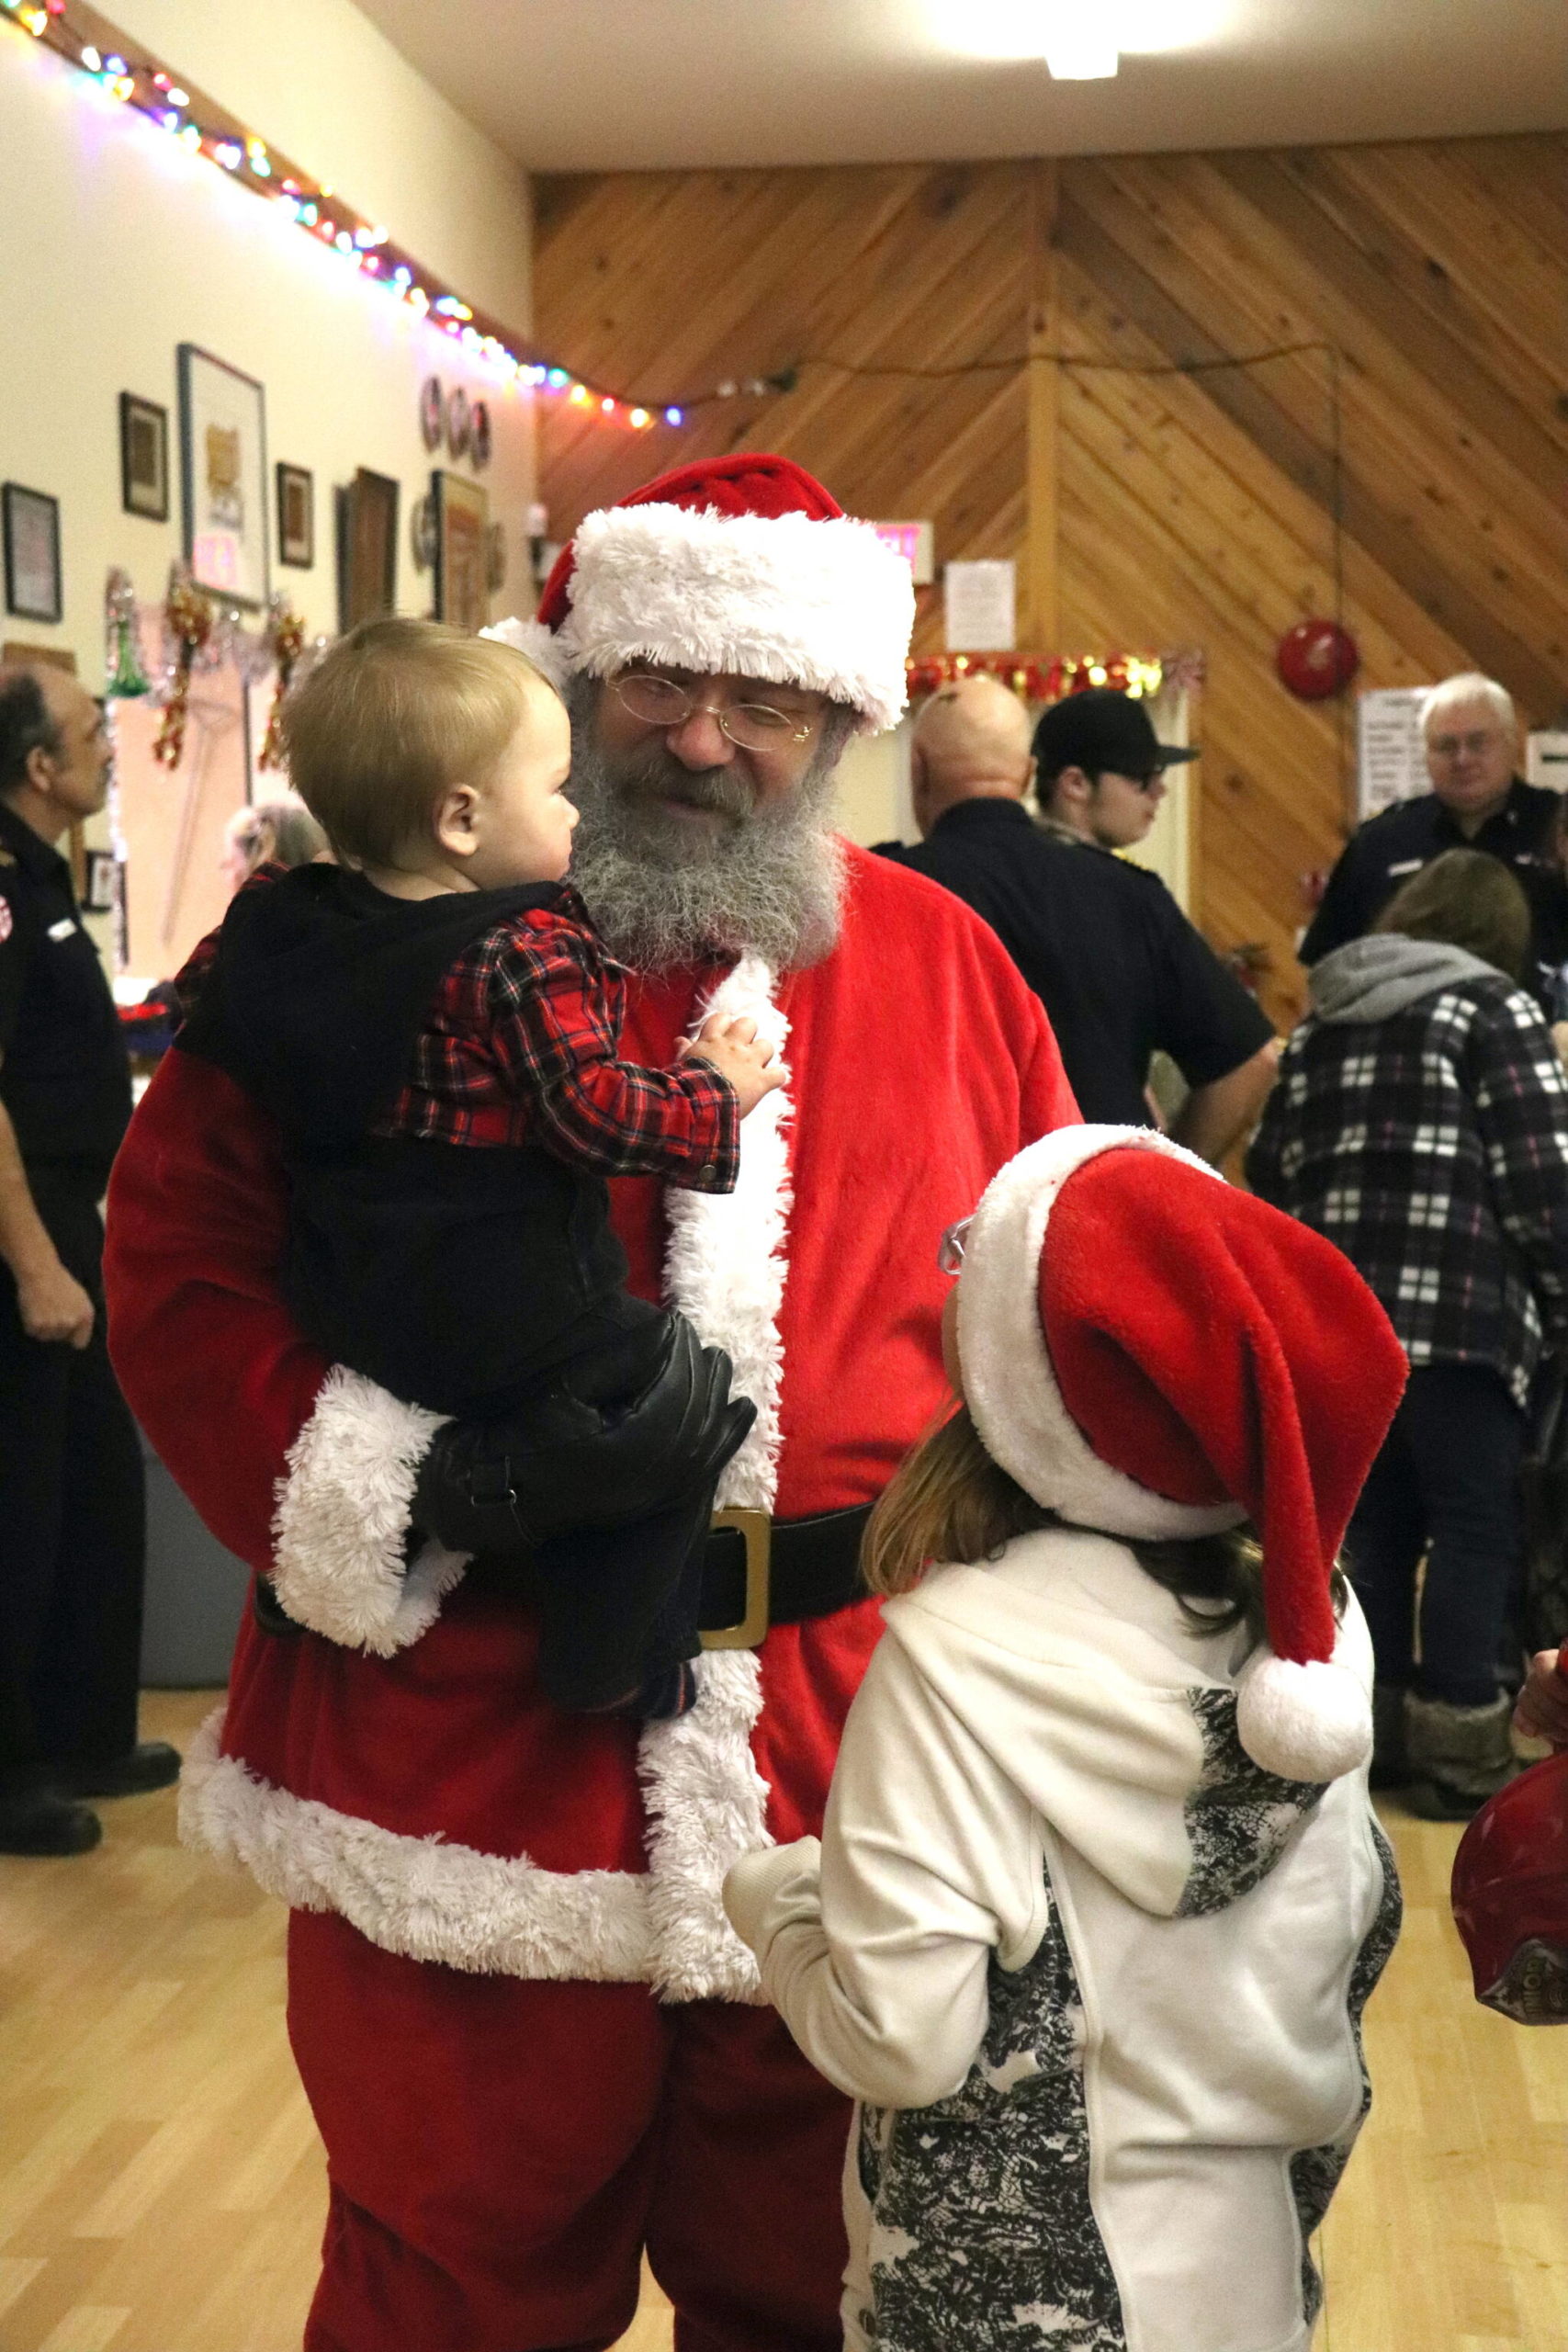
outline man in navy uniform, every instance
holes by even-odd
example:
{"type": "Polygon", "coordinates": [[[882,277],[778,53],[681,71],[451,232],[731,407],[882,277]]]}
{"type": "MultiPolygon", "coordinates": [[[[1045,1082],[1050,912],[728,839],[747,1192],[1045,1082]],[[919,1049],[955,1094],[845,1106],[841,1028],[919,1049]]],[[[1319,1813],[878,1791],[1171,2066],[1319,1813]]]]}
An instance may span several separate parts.
{"type": "Polygon", "coordinates": [[[137,1694],[144,1563],[144,1493],[140,1439],[107,1361],[99,1275],[102,1194],[130,1112],[130,1074],[113,1000],[96,950],[82,923],[60,837],[104,804],[110,760],[99,705],[61,670],[0,668],[0,1852],[62,1855],[88,1849],[101,1830],[85,1798],[132,1794],[173,1781],[180,1759],[165,1744],[137,1745],[137,1694]]]}
{"type": "Polygon", "coordinates": [[[923,837],[920,846],[880,845],[885,853],[962,897],[996,932],[1048,1013],[1080,1109],[1089,1122],[1148,1124],[1146,1088],[1152,1053],[1167,1052],[1190,1089],[1171,1127],[1175,1139],[1216,1163],[1252,1125],[1272,1080],[1277,1054],[1270,1023],[1189,921],[1157,876],[1106,853],[1144,838],[1157,808],[1165,767],[1194,754],[1161,744],[1141,703],[1110,688],[1067,697],[1043,713],[1031,747],[1027,712],[1019,698],[994,678],[976,674],[937,692],[916,722],[911,756],[914,813],[923,837]],[[1037,766],[1048,823],[1037,826],[1023,803],[1037,766]]]}
{"type": "Polygon", "coordinates": [[[1298,951],[1305,966],[1364,933],[1400,885],[1447,849],[1467,846],[1494,855],[1516,872],[1537,910],[1538,933],[1556,871],[1552,831],[1562,803],[1557,792],[1525,783],[1514,769],[1520,732],[1512,699],[1499,684],[1475,672],[1451,676],[1431,690],[1422,708],[1422,728],[1432,791],[1396,803],[1363,823],[1348,842],[1330,876],[1325,893],[1298,951]]]}

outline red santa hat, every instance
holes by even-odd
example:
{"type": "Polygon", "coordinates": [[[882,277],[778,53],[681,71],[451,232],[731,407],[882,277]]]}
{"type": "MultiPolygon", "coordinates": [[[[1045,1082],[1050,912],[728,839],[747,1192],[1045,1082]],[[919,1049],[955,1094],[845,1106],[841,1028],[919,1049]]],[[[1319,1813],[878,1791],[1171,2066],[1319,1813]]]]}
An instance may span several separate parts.
{"type": "Polygon", "coordinates": [[[604,677],[641,658],[700,673],[727,673],[811,688],[859,712],[870,732],[894,726],[906,706],[905,663],[915,611],[909,564],[879,539],[871,525],[848,517],[819,482],[786,458],[741,452],[692,464],[659,477],[612,507],[588,514],[553,568],[533,623],[508,619],[486,633],[518,646],[559,683],[576,672],[604,677]]]}
{"type": "Polygon", "coordinates": [[[1354,1503],[1404,1387],[1406,1361],[1382,1309],[1348,1260],[1321,1236],[1221,1180],[1206,1164],[1151,1131],[1089,1125],[1053,1133],[1011,1160],[988,1187],[966,1236],[956,1316],[965,1397],[987,1450],[1038,1501],[1074,1523],[1134,1539],[1189,1538],[1252,1521],[1261,1540],[1268,1640],[1245,1668],[1238,1693],[1237,1736],[1256,1763],[1289,1780],[1327,1781],[1364,1761],[1371,1744],[1370,1704],[1356,1678],[1332,1662],[1337,1633],[1329,1577],[1354,1503]]]}

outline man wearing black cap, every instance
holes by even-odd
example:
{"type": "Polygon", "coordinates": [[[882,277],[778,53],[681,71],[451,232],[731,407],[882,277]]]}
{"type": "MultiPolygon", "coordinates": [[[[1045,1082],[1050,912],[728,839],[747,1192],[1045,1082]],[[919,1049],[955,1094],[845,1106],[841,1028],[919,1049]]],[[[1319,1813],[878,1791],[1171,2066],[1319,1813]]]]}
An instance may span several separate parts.
{"type": "Polygon", "coordinates": [[[1093,688],[1049,706],[1036,726],[1032,746],[1037,774],[1037,794],[1046,829],[1062,839],[1086,842],[1111,853],[1136,846],[1147,837],[1165,796],[1165,770],[1198,758],[1193,749],[1160,744],[1143,703],[1113,688],[1093,688]]]}
{"type": "Polygon", "coordinates": [[[1171,1128],[1176,1140],[1216,1162],[1252,1125],[1273,1077],[1276,1052],[1270,1023],[1188,921],[1157,876],[1107,853],[1143,839],[1156,811],[1164,767],[1196,755],[1160,744],[1143,706],[1113,690],[1091,690],[1055,705],[1042,716],[1031,748],[1024,706],[997,680],[976,674],[937,693],[921,711],[912,743],[913,808],[923,837],[919,848],[886,843],[882,851],[964,898],[996,931],[1048,1012],[1080,1108],[1090,1122],[1149,1124],[1145,1089],[1152,1053],[1168,1053],[1190,1090],[1171,1128]],[[1035,825],[1022,803],[1037,767],[1046,825],[1035,825]]]}

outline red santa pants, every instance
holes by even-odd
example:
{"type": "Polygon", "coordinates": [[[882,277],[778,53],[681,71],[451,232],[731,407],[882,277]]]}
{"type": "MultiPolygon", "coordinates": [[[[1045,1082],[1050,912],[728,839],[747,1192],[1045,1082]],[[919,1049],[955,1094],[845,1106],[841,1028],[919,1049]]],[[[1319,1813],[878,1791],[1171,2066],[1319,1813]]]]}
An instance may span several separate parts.
{"type": "Polygon", "coordinates": [[[307,2328],[304,2352],[604,2352],[632,2324],[642,2249],[675,2308],[679,2352],[840,2352],[839,2290],[845,2254],[839,2188],[850,2105],[809,2069],[773,2011],[715,2002],[660,2007],[645,1987],[473,1975],[384,1953],[337,1917],[295,1913],[289,1937],[289,2031],[298,2065],[328,2154],[331,2190],[321,2278],[307,2328]]]}

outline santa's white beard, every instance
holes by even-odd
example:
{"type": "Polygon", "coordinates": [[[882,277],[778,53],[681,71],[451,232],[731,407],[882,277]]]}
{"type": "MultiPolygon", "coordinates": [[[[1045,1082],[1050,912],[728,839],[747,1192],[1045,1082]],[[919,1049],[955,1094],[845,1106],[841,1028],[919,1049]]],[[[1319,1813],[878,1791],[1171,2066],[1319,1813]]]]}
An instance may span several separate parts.
{"type": "Polygon", "coordinates": [[[570,876],[613,955],[634,968],[651,971],[750,950],[778,970],[807,967],[828,953],[838,937],[843,857],[829,825],[834,771],[854,723],[852,713],[830,711],[813,758],[796,786],[782,800],[761,801],[734,766],[694,772],[670,755],[658,735],[631,753],[606,755],[595,741],[599,683],[581,677],[568,686],[574,747],[569,792],[582,814],[573,840],[570,876]],[[671,813],[660,802],[669,797],[723,816],[723,825],[699,826],[671,813]]]}

